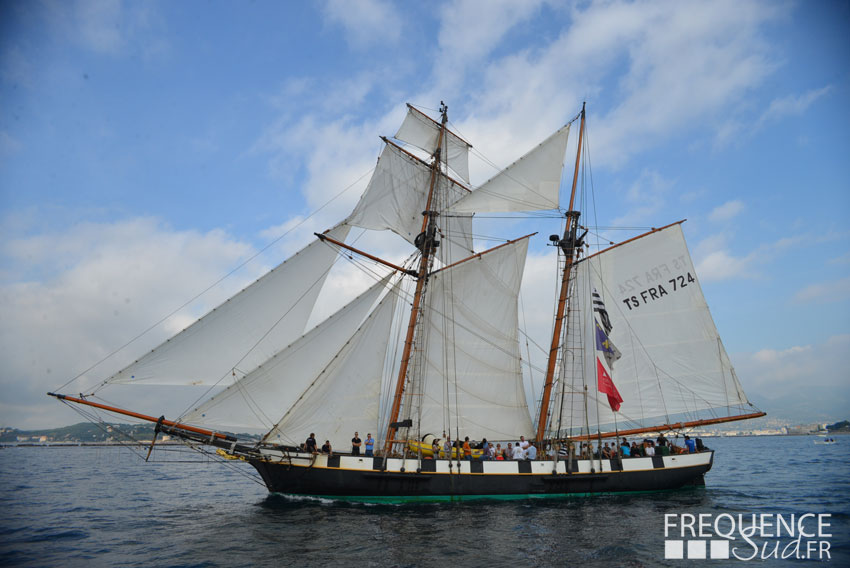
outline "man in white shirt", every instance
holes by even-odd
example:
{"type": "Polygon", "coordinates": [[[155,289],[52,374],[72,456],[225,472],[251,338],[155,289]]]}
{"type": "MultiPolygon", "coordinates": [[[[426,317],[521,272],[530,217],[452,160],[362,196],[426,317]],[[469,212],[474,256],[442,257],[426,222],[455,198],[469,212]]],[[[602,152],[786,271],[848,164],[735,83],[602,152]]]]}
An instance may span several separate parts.
{"type": "Polygon", "coordinates": [[[533,443],[530,443],[527,450],[526,451],[527,459],[530,460],[535,460],[536,458],[537,452],[536,448],[533,443]]]}
{"type": "Polygon", "coordinates": [[[512,460],[525,460],[525,451],[521,447],[519,443],[514,446],[512,460]]]}

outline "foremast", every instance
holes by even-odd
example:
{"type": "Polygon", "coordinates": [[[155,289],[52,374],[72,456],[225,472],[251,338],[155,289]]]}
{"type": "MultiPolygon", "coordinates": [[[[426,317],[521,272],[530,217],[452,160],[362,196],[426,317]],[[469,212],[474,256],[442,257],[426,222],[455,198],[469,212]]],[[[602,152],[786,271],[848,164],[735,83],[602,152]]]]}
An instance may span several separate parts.
{"type": "Polygon", "coordinates": [[[441,151],[445,135],[447,120],[447,106],[441,101],[440,113],[441,119],[437,142],[433,155],[428,193],[421,230],[416,239],[416,246],[422,251],[416,276],[416,283],[402,355],[391,407],[385,440],[384,454],[389,455],[395,441],[395,435],[399,427],[398,419],[403,398],[406,378],[413,349],[416,328],[421,312],[421,304],[427,281],[433,262],[434,252],[438,244],[436,240],[436,217],[438,213],[431,210],[435,188],[440,174],[441,151]]]}
{"type": "Polygon", "coordinates": [[[535,439],[538,443],[542,442],[545,436],[556,367],[560,352],[562,331],[564,326],[565,313],[572,265],[577,255],[577,235],[579,212],[573,210],[576,192],[585,124],[585,104],[583,103],[573,179],[563,238],[559,240],[554,235],[552,239],[565,254],[565,262],[561,280],[559,296],[543,391],[537,423],[537,428],[535,439]]]}

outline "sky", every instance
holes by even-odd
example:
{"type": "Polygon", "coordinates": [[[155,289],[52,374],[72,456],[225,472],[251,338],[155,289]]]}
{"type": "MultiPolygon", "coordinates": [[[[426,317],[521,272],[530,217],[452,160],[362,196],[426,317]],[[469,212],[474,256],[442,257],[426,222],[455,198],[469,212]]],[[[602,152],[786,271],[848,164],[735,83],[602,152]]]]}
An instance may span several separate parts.
{"type": "MultiPolygon", "coordinates": [[[[409,102],[429,111],[446,101],[452,128],[473,143],[476,155],[502,168],[575,116],[586,100],[592,180],[598,226],[638,230],[685,219],[684,230],[702,286],[721,336],[749,398],[775,418],[826,422],[850,418],[850,75],[850,2],[661,2],[468,1],[419,3],[364,0],[302,2],[0,1],[0,425],[33,430],[79,422],[79,416],[45,396],[151,327],[151,331],[96,369],[105,376],[187,324],[308,242],[313,231],[330,227],[351,211],[383,145],[378,136],[394,134],[409,102]],[[209,287],[199,302],[177,310],[209,287]],[[252,258],[234,277],[219,279],[252,258]]],[[[551,249],[545,246],[548,227],[530,227],[543,235],[531,244],[523,300],[530,319],[549,320],[551,305],[536,306],[536,290],[550,286],[551,249]]],[[[393,258],[405,257],[404,245],[365,240],[366,244],[393,258]]],[[[493,168],[481,159],[471,164],[473,184],[491,177],[493,168]]],[[[337,296],[348,297],[349,280],[335,282],[337,296]]]]}

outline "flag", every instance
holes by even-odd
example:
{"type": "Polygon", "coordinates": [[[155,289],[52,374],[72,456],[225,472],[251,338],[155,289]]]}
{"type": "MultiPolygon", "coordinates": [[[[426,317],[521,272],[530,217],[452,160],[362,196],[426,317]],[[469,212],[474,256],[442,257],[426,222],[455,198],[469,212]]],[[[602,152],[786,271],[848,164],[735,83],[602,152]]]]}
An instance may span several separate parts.
{"type": "Polygon", "coordinates": [[[615,386],[611,377],[601,359],[597,357],[597,374],[598,390],[606,395],[610,406],[613,411],[618,411],[623,400],[615,386]]]}
{"type": "Polygon", "coordinates": [[[594,288],[592,293],[593,309],[598,315],[606,334],[610,334],[612,329],[609,317],[603,301],[595,288],[594,288]]]}
{"type": "Polygon", "coordinates": [[[614,345],[608,337],[598,321],[594,321],[596,328],[596,349],[602,352],[609,367],[613,369],[613,363],[622,356],[621,352],[614,345]]]}
{"type": "Polygon", "coordinates": [[[612,380],[611,374],[614,362],[623,356],[607,335],[612,331],[612,326],[603,302],[595,288],[593,294],[593,312],[599,316],[594,318],[597,358],[597,385],[599,392],[606,394],[610,406],[613,411],[618,411],[623,400],[612,380]]]}

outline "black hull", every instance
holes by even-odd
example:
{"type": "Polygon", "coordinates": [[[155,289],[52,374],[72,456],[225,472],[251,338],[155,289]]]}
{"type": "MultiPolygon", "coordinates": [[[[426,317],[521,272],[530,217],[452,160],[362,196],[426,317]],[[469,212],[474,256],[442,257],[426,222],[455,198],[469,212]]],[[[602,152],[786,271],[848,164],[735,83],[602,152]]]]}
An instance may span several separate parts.
{"type": "Polygon", "coordinates": [[[329,460],[336,467],[296,465],[279,461],[249,460],[259,473],[270,491],[276,493],[367,500],[452,500],[466,498],[542,497],[587,494],[659,491],[704,484],[703,476],[712,466],[713,454],[704,456],[699,462],[675,467],[664,467],[662,459],[642,458],[652,468],[623,472],[623,465],[630,461],[604,460],[603,471],[589,470],[600,461],[584,462],[583,473],[575,463],[575,472],[552,474],[553,462],[502,462],[497,466],[502,472],[487,473],[482,470],[487,463],[464,463],[460,474],[454,465],[452,473],[436,471],[446,469],[448,462],[444,460],[425,460],[419,469],[432,471],[380,471],[381,459],[368,460],[371,468],[355,470],[338,467],[340,461],[329,460]],[[538,471],[547,470],[547,474],[531,473],[531,464],[538,471]],[[510,467],[517,473],[502,473],[510,467]]]}

